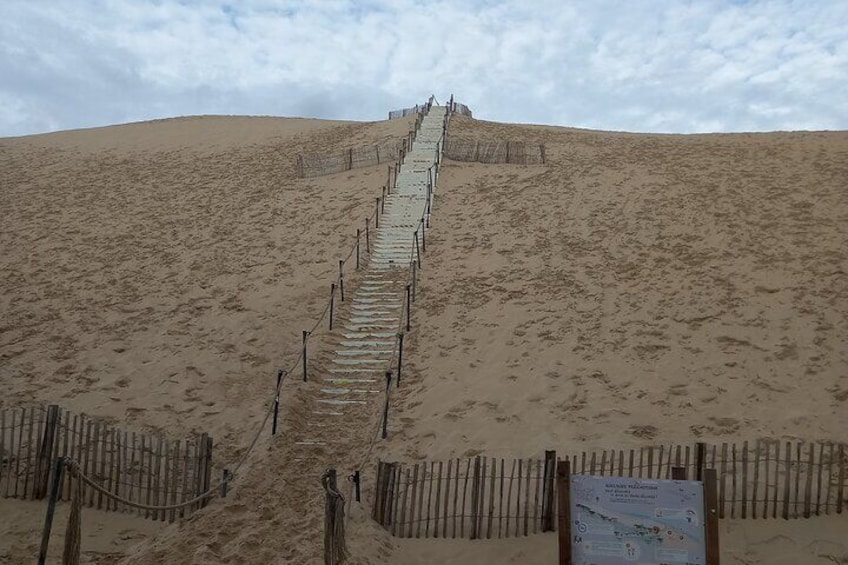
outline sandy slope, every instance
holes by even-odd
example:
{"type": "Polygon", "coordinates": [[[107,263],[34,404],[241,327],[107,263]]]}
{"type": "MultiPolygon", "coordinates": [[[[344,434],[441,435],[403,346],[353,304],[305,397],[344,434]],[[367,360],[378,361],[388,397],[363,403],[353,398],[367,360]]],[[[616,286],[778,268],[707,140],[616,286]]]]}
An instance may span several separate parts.
{"type": "MultiPolygon", "coordinates": [[[[758,437],[848,440],[848,227],[848,133],[782,133],[749,135],[655,136],[502,125],[456,119],[453,134],[469,137],[505,136],[546,142],[550,165],[534,167],[448,163],[441,179],[411,346],[409,379],[396,408],[395,434],[380,454],[389,459],[446,458],[481,453],[503,457],[540,455],[543,449],[619,448],[677,441],[754,439],[758,437]]],[[[745,538],[732,535],[748,528],[747,524],[728,525],[727,556],[744,554],[745,538]]],[[[757,550],[738,563],[772,563],[796,538],[791,537],[771,554],[757,550]]],[[[797,525],[808,533],[828,527],[807,521],[797,525]]],[[[848,547],[842,541],[829,555],[848,556],[848,547]]],[[[486,563],[484,557],[454,562],[486,563]]],[[[811,555],[800,542],[802,561],[811,555]]]]}
{"type": "MultiPolygon", "coordinates": [[[[383,166],[301,181],[294,178],[294,153],[330,150],[405,135],[412,119],[363,124],[297,119],[222,117],[194,117],[0,140],[0,270],[3,274],[0,296],[0,406],[35,401],[60,404],[71,410],[114,419],[132,429],[164,431],[173,436],[208,430],[217,441],[216,462],[232,460],[257,424],[274,383],[276,368],[299,350],[300,332],[317,318],[336,272],[340,253],[351,245],[355,231],[370,214],[386,174],[383,166]]],[[[42,515],[42,504],[33,504],[33,512],[42,515]]]]}
{"type": "MultiPolygon", "coordinates": [[[[408,460],[482,452],[502,456],[532,455],[551,447],[622,447],[663,441],[770,436],[848,440],[846,236],[848,134],[830,133],[694,136],[649,136],[505,125],[456,119],[456,135],[544,140],[551,164],[541,167],[448,164],[440,181],[403,387],[393,410],[391,438],[370,456],[408,460]]],[[[275,367],[296,350],[303,325],[318,314],[344,240],[369,212],[384,177],[382,167],[295,182],[291,154],[402,134],[407,123],[345,124],[301,120],[190,118],[0,141],[0,206],[11,221],[1,231],[3,281],[0,379],[11,401],[60,399],[62,404],[127,421],[132,426],[173,431],[208,430],[222,443],[222,460],[231,460],[260,416],[275,367]]],[[[322,508],[318,478],[324,465],[335,464],[345,476],[362,458],[371,429],[367,423],[323,432],[337,440],[314,458],[300,462],[290,440],[303,427],[305,402],[316,386],[290,382],[284,391],[285,425],[277,442],[263,441],[229,497],[130,552],[130,563],[318,563],[322,508]]],[[[556,552],[550,535],[503,543],[391,541],[355,504],[349,524],[353,563],[546,563],[556,552]]],[[[782,523],[723,522],[725,563],[809,563],[845,560],[845,518],[782,523]]],[[[28,535],[5,524],[7,534],[25,555],[28,535]]],[[[109,547],[102,536],[91,547],[109,547]]]]}

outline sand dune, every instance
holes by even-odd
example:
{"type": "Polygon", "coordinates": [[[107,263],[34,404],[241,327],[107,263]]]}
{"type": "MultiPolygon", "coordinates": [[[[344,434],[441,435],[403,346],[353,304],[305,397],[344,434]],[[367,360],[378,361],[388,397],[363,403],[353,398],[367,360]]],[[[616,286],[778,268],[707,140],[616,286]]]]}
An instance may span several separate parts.
{"type": "MultiPolygon", "coordinates": [[[[760,436],[848,441],[848,286],[846,282],[848,133],[828,132],[681,136],[629,134],[489,123],[456,117],[451,127],[458,137],[523,139],[547,144],[547,166],[446,163],[439,184],[408,350],[405,381],[393,406],[389,441],[377,444],[366,473],[376,459],[435,459],[478,453],[506,457],[535,455],[547,448],[619,448],[676,441],[752,439],[760,436]]],[[[202,118],[161,121],[0,141],[0,207],[6,220],[0,234],[3,277],[0,381],[7,392],[0,405],[39,400],[112,418],[133,427],[180,433],[208,430],[218,441],[217,461],[232,460],[259,419],[277,366],[297,353],[301,331],[320,313],[339,255],[371,208],[385,174],[382,167],[295,181],[293,154],[375,142],[407,132],[409,120],[365,124],[262,118],[202,118]]],[[[341,431],[345,447],[325,450],[316,460],[298,462],[288,438],[303,422],[302,406],[317,385],[290,383],[284,391],[284,429],[276,442],[265,438],[228,498],[133,549],[109,547],[110,529],[88,540],[89,557],[112,563],[122,551],[130,563],[318,563],[321,555],[322,499],[318,478],[325,463],[349,473],[367,451],[369,425],[341,431]]],[[[552,535],[500,542],[393,541],[368,519],[366,506],[350,507],[352,563],[549,563],[556,551],[552,535]]],[[[722,522],[725,564],[846,562],[844,517],[782,523],[722,522]]],[[[4,525],[2,537],[15,547],[9,559],[29,557],[36,531],[4,525]]]]}

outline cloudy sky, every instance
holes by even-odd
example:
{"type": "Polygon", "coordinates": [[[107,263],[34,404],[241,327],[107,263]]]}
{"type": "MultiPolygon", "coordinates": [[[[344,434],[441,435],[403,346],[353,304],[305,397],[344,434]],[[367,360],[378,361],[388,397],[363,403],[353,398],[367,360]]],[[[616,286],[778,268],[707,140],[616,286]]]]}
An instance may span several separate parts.
{"type": "Polygon", "coordinates": [[[600,129],[660,132],[756,131],[783,129],[848,129],[848,0],[755,1],[679,0],[570,1],[566,0],[229,0],[0,0],[0,137],[182,115],[211,114],[279,115],[362,120],[383,119],[389,109],[409,106],[433,94],[442,101],[452,92],[481,119],[565,125],[600,129]]]}

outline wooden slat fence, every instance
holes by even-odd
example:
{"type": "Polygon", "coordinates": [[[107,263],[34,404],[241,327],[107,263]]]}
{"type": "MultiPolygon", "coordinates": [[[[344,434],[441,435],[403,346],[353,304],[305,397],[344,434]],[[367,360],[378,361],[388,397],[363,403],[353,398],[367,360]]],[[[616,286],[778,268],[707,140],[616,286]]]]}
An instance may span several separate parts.
{"type": "MultiPolygon", "coordinates": [[[[82,472],[97,481],[111,493],[133,502],[156,506],[174,504],[191,499],[209,489],[212,467],[212,438],[205,434],[185,440],[171,440],[166,437],[127,431],[85,414],[74,414],[55,405],[0,409],[0,495],[4,498],[41,499],[46,496],[56,457],[68,457],[77,460],[82,472]]],[[[205,500],[193,506],[178,510],[156,511],[135,509],[117,502],[83,484],[83,504],[88,507],[111,511],[135,513],[146,518],[170,522],[189,515],[206,504],[205,500]]],[[[60,495],[62,500],[70,500],[71,490],[70,473],[65,473],[60,495]]]]}
{"type": "Polygon", "coordinates": [[[388,120],[396,119],[404,117],[422,112],[427,108],[428,104],[424,103],[426,104],[416,105],[412,107],[389,111],[388,116],[388,120]]]}
{"type": "Polygon", "coordinates": [[[477,140],[448,137],[445,143],[444,152],[444,157],[455,161],[476,162],[491,164],[518,164],[525,165],[544,164],[546,160],[545,146],[541,144],[535,144],[514,140],[477,140]]]}
{"type": "Polygon", "coordinates": [[[297,178],[307,178],[347,171],[352,169],[394,162],[399,159],[403,145],[403,138],[376,145],[363,146],[344,149],[333,153],[297,155],[296,162],[297,178]]]}
{"type": "MultiPolygon", "coordinates": [[[[555,466],[558,459],[554,451],[541,458],[513,459],[482,457],[410,464],[378,462],[372,517],[395,536],[404,537],[489,539],[522,536],[554,529],[556,522],[555,466]]],[[[717,470],[720,518],[765,519],[794,519],[842,512],[846,507],[848,452],[845,444],[832,442],[785,442],[762,439],[750,442],[735,443],[653,446],[636,449],[583,452],[566,455],[574,474],[670,479],[674,467],[686,468],[688,479],[700,479],[705,468],[717,470]]]]}
{"type": "Polygon", "coordinates": [[[461,103],[455,102],[451,102],[450,107],[451,112],[466,116],[470,118],[473,117],[471,109],[466,105],[461,103]]]}

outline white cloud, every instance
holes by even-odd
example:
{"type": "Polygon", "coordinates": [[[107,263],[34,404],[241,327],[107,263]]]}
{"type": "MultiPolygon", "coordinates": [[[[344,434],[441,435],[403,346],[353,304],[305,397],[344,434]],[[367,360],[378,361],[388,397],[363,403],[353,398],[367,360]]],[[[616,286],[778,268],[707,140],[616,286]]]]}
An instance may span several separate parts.
{"type": "Polygon", "coordinates": [[[390,109],[413,104],[433,93],[443,99],[452,91],[483,119],[561,124],[615,130],[688,132],[719,129],[727,131],[818,128],[848,129],[848,112],[842,91],[848,82],[848,3],[841,1],[702,2],[652,1],[629,2],[537,0],[467,2],[443,0],[298,1],[246,0],[241,2],[104,0],[3,0],[0,11],[0,136],[187,114],[206,113],[296,115],[349,119],[379,119],[390,109]]]}

